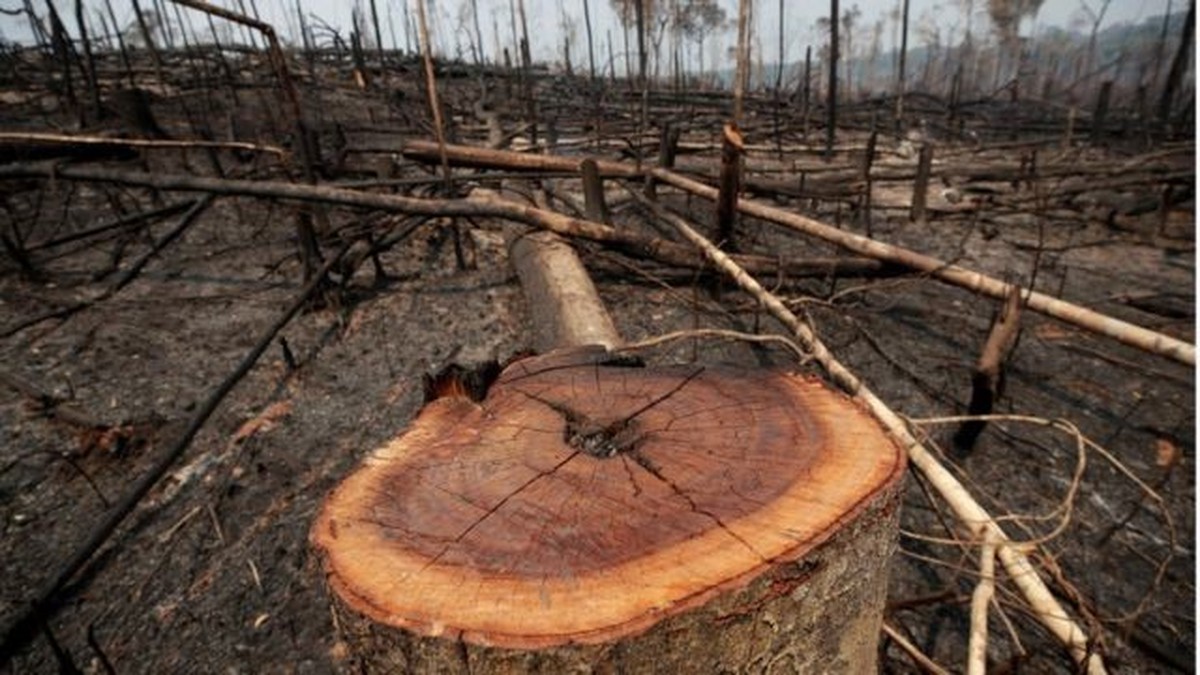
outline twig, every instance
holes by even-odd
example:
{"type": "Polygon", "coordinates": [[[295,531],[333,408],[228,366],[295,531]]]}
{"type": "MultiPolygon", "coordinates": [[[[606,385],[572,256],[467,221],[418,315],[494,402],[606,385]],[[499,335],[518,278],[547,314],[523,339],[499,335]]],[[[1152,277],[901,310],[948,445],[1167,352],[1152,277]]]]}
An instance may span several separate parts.
{"type": "Polygon", "coordinates": [[[201,511],[201,507],[198,505],[191,509],[173,525],[159,536],[158,540],[160,544],[164,544],[170,541],[177,532],[179,530],[196,515],[201,511]]]}
{"type": "Polygon", "coordinates": [[[794,341],[783,336],[771,334],[757,334],[721,329],[692,329],[673,332],[648,338],[621,346],[615,351],[634,351],[652,348],[665,343],[683,339],[702,338],[713,338],[742,341],[758,344],[774,343],[782,345],[793,353],[801,364],[806,363],[811,357],[794,341]]]}
{"type": "Polygon", "coordinates": [[[915,661],[918,665],[934,675],[950,675],[950,671],[943,668],[923,653],[897,630],[885,621],[882,625],[882,631],[915,661]]]}
{"type": "Polygon", "coordinates": [[[225,537],[216,512],[211,503],[205,506],[220,544],[225,546],[226,542],[225,537]]]}
{"type": "MultiPolygon", "coordinates": [[[[1052,420],[1035,416],[1008,414],[994,414],[977,416],[948,416],[924,418],[907,418],[910,424],[918,426],[941,424],[955,424],[972,419],[987,421],[1010,421],[1035,424],[1055,428],[1071,435],[1080,443],[1098,453],[1118,471],[1136,485],[1149,497],[1157,503],[1166,515],[1166,504],[1162,497],[1149,485],[1135,475],[1108,450],[1080,432],[1076,426],[1065,420],[1052,420]]],[[[1167,521],[1171,522],[1168,515],[1167,521]]]]}
{"type": "Polygon", "coordinates": [[[247,557],[247,563],[249,568],[255,585],[261,594],[264,592],[259,572],[253,560],[247,557]]]}

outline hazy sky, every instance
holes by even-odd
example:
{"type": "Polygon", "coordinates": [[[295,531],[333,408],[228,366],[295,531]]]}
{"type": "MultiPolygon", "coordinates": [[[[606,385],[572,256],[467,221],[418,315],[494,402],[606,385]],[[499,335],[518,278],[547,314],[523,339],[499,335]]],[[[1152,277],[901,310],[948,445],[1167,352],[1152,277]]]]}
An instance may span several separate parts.
{"type": "MultiPolygon", "coordinates": [[[[582,0],[524,0],[535,60],[561,60],[566,23],[575,25],[575,37],[571,58],[577,66],[587,62],[582,0]]],[[[911,0],[910,44],[919,45],[917,26],[938,27],[945,42],[958,42],[965,28],[964,7],[973,5],[972,28],[976,34],[990,30],[985,0],[911,0]]],[[[784,41],[788,61],[802,57],[806,45],[819,46],[813,23],[828,12],[828,2],[808,0],[784,0],[784,41]]],[[[1091,26],[1087,8],[1097,12],[1106,0],[1045,0],[1035,24],[1025,23],[1021,33],[1027,35],[1041,26],[1051,25],[1085,30],[1091,26]]],[[[464,8],[469,0],[427,0],[432,24],[439,37],[434,43],[453,55],[456,31],[468,30],[464,8]]],[[[485,53],[490,59],[495,50],[497,31],[502,46],[511,44],[510,0],[477,0],[485,53]]],[[[901,0],[839,0],[843,13],[857,7],[862,13],[857,23],[864,35],[883,18],[881,33],[884,49],[891,49],[896,30],[888,18],[900,5],[901,0]]],[[[607,62],[606,32],[611,31],[614,52],[622,52],[622,33],[609,0],[589,0],[595,38],[598,68],[607,62]]],[[[1166,11],[1170,0],[1111,0],[1101,27],[1121,22],[1135,22],[1166,11]]],[[[385,46],[392,46],[392,34],[402,48],[405,42],[402,17],[405,1],[415,22],[417,0],[376,0],[385,46]]],[[[779,0],[756,0],[756,30],[768,60],[775,60],[778,49],[779,0]]],[[[351,25],[351,2],[334,0],[298,0],[306,14],[317,17],[346,36],[351,25]]],[[[272,22],[286,39],[295,38],[297,0],[255,0],[262,19],[272,22]]],[[[0,38],[25,42],[31,39],[27,19],[0,14],[0,38]]],[[[122,28],[133,20],[131,0],[111,0],[122,28]]],[[[708,61],[733,42],[732,30],[709,43],[704,58],[708,61]]],[[[94,31],[105,6],[101,0],[83,1],[94,31]]],[[[74,32],[73,1],[53,0],[69,29],[74,32]]],[[[249,7],[249,0],[216,0],[216,4],[232,8],[249,7]]],[[[736,15],[736,0],[717,0],[731,18],[736,15]]],[[[0,7],[10,11],[21,6],[20,0],[0,0],[0,7]]],[[[1172,0],[1173,11],[1186,10],[1186,0],[1172,0]]],[[[45,10],[46,0],[32,0],[36,10],[45,10]]],[[[154,7],[154,0],[140,0],[144,9],[154,7]]],[[[689,61],[695,57],[695,46],[686,48],[689,61]]],[[[194,10],[179,8],[185,16],[198,16],[194,10]]],[[[168,5],[167,13],[174,22],[175,5],[168,5]]],[[[468,43],[466,32],[456,42],[464,46],[468,43]]],[[[207,23],[194,24],[207,31],[207,23]]],[[[369,0],[358,3],[369,9],[369,0]]]]}

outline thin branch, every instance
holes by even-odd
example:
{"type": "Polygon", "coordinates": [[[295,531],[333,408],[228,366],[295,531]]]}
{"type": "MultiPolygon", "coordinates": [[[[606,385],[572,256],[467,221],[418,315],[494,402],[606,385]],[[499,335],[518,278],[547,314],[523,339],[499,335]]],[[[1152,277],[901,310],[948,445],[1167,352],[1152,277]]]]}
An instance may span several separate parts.
{"type": "Polygon", "coordinates": [[[918,665],[934,675],[951,675],[949,671],[939,665],[921,651],[898,631],[885,621],[882,625],[882,632],[892,640],[915,661],[918,665]]]}
{"type": "Polygon", "coordinates": [[[203,148],[241,150],[273,154],[286,161],[291,156],[288,151],[280,147],[246,142],[236,142],[193,140],[169,140],[107,137],[99,136],[59,134],[32,132],[25,133],[13,132],[0,132],[0,144],[8,144],[25,142],[61,145],[88,145],[110,147],[176,148],[203,148]]]}

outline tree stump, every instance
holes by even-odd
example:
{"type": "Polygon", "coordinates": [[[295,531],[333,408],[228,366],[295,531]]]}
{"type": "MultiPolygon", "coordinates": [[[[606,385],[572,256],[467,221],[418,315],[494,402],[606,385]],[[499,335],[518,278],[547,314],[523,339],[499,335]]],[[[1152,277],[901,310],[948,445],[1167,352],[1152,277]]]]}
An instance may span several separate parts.
{"type": "Polygon", "coordinates": [[[458,392],[428,402],[406,432],[375,452],[327,498],[311,536],[323,558],[342,635],[359,670],[456,673],[677,672],[874,672],[889,561],[895,545],[904,453],[863,408],[814,379],[776,371],[690,365],[646,368],[597,348],[571,348],[517,361],[506,367],[479,402],[458,392]]]}

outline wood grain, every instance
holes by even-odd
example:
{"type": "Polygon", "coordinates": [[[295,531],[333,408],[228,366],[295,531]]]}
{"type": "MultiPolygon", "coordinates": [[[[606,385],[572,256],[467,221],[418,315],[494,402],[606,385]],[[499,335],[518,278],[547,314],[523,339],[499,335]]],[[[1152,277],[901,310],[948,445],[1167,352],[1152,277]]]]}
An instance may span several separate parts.
{"type": "Polygon", "coordinates": [[[421,634],[518,649],[609,641],[645,630],[661,618],[697,606],[728,588],[742,586],[771,567],[801,557],[881,491],[894,486],[903,469],[903,454],[861,408],[816,381],[776,371],[744,371],[696,365],[648,369],[602,363],[577,351],[521,360],[509,366],[481,404],[456,396],[430,402],[405,433],[379,450],[329,498],[313,530],[313,541],[324,556],[331,585],[348,604],[379,622],[421,634]]]}

